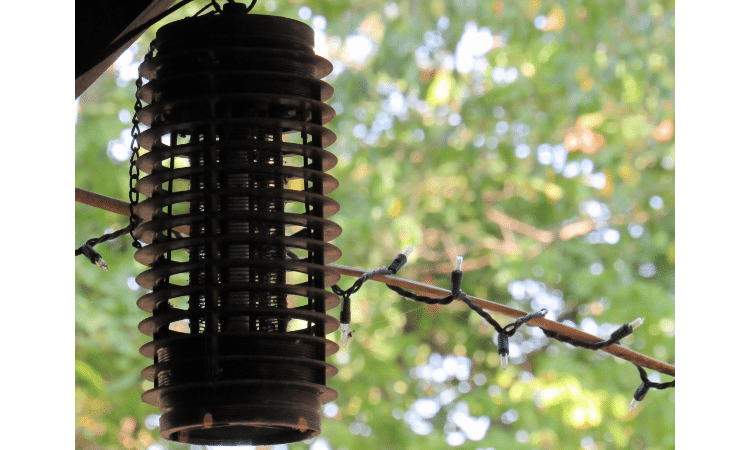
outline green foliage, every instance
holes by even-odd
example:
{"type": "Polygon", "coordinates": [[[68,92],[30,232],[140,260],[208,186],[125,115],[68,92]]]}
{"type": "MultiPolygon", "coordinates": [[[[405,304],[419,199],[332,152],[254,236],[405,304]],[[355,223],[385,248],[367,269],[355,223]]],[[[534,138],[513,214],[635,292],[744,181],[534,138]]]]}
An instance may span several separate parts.
{"type": "MultiPolygon", "coordinates": [[[[330,0],[257,3],[257,12],[296,18],[303,5],[326,19],[327,56],[345,69],[330,78],[337,117],[328,125],[339,138],[330,149],[340,160],[331,172],[342,184],[332,195],[342,206],[334,219],[345,231],[333,243],[343,250],[342,264],[370,269],[385,265],[409,243],[416,249],[400,276],[447,287],[455,255],[465,255],[464,291],[529,311],[558,300],[557,318],[591,326],[600,333],[640,316],[647,320],[623,345],[674,364],[674,89],[674,1],[584,2],[449,0],[394,2],[330,0]],[[373,53],[360,64],[347,55],[347,35],[363,34],[373,43],[373,53]],[[471,70],[464,70],[463,50],[481,48],[485,26],[493,38],[486,52],[469,59],[471,70]],[[472,33],[477,40],[464,47],[472,33]]],[[[634,412],[626,407],[640,381],[636,368],[613,357],[552,342],[542,345],[534,330],[524,326],[512,343],[524,350],[507,371],[500,370],[492,329],[461,305],[428,307],[402,299],[373,281],[355,295],[353,309],[354,342],[330,359],[340,369],[329,385],[340,393],[319,437],[333,449],[406,449],[445,448],[462,434],[455,411],[490,420],[480,441],[467,440],[459,448],[674,448],[674,391],[652,391],[634,412]],[[430,362],[471,361],[470,375],[434,379],[425,376],[430,362]],[[417,400],[442,398],[446,403],[431,417],[414,421],[417,400]]],[[[139,400],[147,386],[138,373],[149,363],[137,350],[148,340],[136,327],[146,316],[134,303],[145,292],[128,281],[145,269],[133,260],[129,242],[124,238],[97,247],[111,269],[105,273],[81,257],[76,262],[76,448],[185,448],[162,440],[146,419],[158,411],[139,400]]],[[[110,69],[80,98],[76,132],[76,186],[126,201],[128,191],[127,162],[116,159],[114,147],[130,124],[118,118],[120,110],[132,112],[134,85],[117,86],[118,69],[110,69]]],[[[76,244],[127,224],[127,218],[76,204],[76,244]]],[[[156,27],[140,39],[135,60],[140,61],[156,27]]],[[[195,2],[162,23],[196,12],[206,2],[195,2]]],[[[355,280],[345,276],[340,284],[346,288],[355,280]]],[[[309,448],[311,443],[298,443],[286,448],[309,448]]]]}

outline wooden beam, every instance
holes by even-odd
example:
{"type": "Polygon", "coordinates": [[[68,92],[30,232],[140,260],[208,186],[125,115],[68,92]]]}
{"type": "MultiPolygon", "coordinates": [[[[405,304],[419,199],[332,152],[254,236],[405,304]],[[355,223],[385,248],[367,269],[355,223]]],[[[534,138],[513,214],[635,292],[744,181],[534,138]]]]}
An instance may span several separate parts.
{"type": "Polygon", "coordinates": [[[76,4],[76,99],[108,69],[114,62],[142,33],[135,36],[108,55],[101,54],[111,43],[167,9],[174,0],[141,0],[110,2],[103,3],[94,1],[78,0],[76,4]]]}

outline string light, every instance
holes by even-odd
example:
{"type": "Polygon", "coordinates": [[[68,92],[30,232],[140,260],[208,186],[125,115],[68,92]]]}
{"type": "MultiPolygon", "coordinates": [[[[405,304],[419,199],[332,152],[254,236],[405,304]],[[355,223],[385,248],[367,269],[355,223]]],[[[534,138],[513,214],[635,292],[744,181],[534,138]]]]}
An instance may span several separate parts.
{"type": "Polygon", "coordinates": [[[634,320],[629,324],[632,329],[633,330],[634,330],[643,324],[645,320],[644,318],[638,318],[634,320]]]}
{"type": "MultiPolygon", "coordinates": [[[[543,309],[518,318],[511,324],[502,326],[485,311],[474,303],[461,289],[463,256],[457,256],[454,269],[451,273],[451,284],[450,295],[443,297],[428,297],[415,294],[398,286],[385,285],[391,290],[408,299],[432,305],[437,304],[446,305],[457,299],[461,299],[471,309],[485,319],[498,332],[498,352],[500,356],[502,370],[507,369],[509,360],[509,339],[521,325],[538,318],[544,317],[548,311],[543,309]]],[[[364,282],[377,275],[394,275],[406,262],[406,257],[411,250],[411,246],[397,257],[390,266],[367,272],[355,281],[351,288],[344,290],[337,286],[333,286],[333,291],[342,297],[341,318],[342,346],[346,346],[352,336],[350,311],[351,295],[360,289],[364,282]]],[[[545,335],[550,338],[579,347],[597,350],[613,345],[619,344],[621,339],[633,333],[633,331],[644,323],[644,318],[639,317],[628,323],[624,324],[613,332],[608,339],[595,342],[584,341],[567,336],[542,328],[545,335]]],[[[631,411],[645,396],[647,391],[652,388],[659,389],[664,389],[675,385],[674,381],[666,383],[655,383],[648,380],[645,370],[641,367],[636,365],[641,375],[642,383],[635,393],[634,398],[630,405],[631,411]]]]}
{"type": "Polygon", "coordinates": [[[354,331],[351,327],[351,295],[358,291],[364,283],[374,276],[381,275],[394,275],[406,264],[408,256],[413,252],[413,246],[409,245],[402,253],[398,254],[391,264],[366,273],[359,277],[349,289],[345,290],[341,289],[337,284],[330,287],[333,292],[341,297],[340,322],[341,340],[342,346],[346,347],[348,343],[351,339],[354,331]]]}
{"type": "Polygon", "coordinates": [[[86,243],[75,250],[75,256],[84,255],[91,263],[96,265],[105,271],[108,271],[109,267],[100,254],[93,247],[101,243],[113,240],[121,236],[130,232],[133,226],[129,225],[124,228],[111,233],[107,233],[98,238],[93,238],[86,241],[86,243]]]}

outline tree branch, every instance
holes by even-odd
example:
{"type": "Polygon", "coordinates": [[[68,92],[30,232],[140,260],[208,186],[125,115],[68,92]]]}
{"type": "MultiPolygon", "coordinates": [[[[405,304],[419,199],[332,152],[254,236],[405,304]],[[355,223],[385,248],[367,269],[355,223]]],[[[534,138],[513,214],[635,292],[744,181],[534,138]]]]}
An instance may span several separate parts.
{"type": "Polygon", "coordinates": [[[556,240],[568,240],[575,237],[584,235],[595,229],[595,225],[594,221],[587,219],[572,223],[564,226],[556,231],[547,231],[538,229],[534,227],[505,214],[495,210],[488,210],[487,214],[487,218],[495,223],[502,229],[507,229],[529,237],[543,244],[549,245],[556,240]]]}

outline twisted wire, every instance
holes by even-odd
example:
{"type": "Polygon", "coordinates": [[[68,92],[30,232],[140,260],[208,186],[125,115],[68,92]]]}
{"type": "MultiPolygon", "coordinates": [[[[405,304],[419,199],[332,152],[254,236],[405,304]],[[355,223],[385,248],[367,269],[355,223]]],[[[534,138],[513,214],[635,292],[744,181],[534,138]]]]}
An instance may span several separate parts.
{"type": "Polygon", "coordinates": [[[640,401],[642,402],[649,389],[656,389],[661,390],[675,387],[675,380],[668,382],[658,383],[650,381],[646,372],[641,366],[635,365],[639,372],[642,383],[636,390],[633,396],[633,400],[631,401],[629,409],[634,409],[640,401]]]}
{"type": "Polygon", "coordinates": [[[342,334],[342,345],[345,346],[351,337],[353,332],[350,327],[351,319],[351,295],[357,292],[365,282],[376,276],[385,275],[395,275],[406,263],[408,254],[412,251],[412,247],[410,246],[396,257],[389,266],[385,266],[365,273],[356,280],[351,287],[345,290],[336,284],[331,286],[331,290],[337,295],[341,297],[340,319],[342,334]]]}
{"type": "Polygon", "coordinates": [[[121,236],[129,233],[138,225],[138,221],[130,224],[124,228],[103,235],[98,238],[92,238],[86,241],[87,242],[75,250],[75,255],[77,256],[83,254],[91,263],[97,265],[107,272],[108,266],[101,256],[93,247],[101,243],[113,240],[121,236]]]}
{"type": "Polygon", "coordinates": [[[459,269],[462,258],[457,261],[457,269],[451,272],[451,293],[447,296],[439,298],[434,298],[417,295],[399,287],[387,285],[388,288],[406,298],[412,300],[428,304],[437,304],[446,305],[457,299],[461,299],[470,309],[476,313],[486,321],[495,329],[498,334],[498,352],[501,357],[502,368],[505,369],[507,365],[509,350],[509,339],[520,325],[536,318],[544,316],[547,312],[546,308],[537,312],[531,313],[517,319],[512,323],[504,327],[497,322],[491,315],[482,308],[474,303],[462,290],[460,286],[463,272],[459,269]]]}
{"type": "Polygon", "coordinates": [[[632,333],[633,329],[632,325],[628,324],[624,324],[612,333],[609,339],[596,342],[588,342],[565,336],[550,330],[543,329],[544,334],[549,338],[555,339],[568,344],[575,346],[593,350],[598,350],[611,345],[620,344],[620,340],[632,333]]]}

